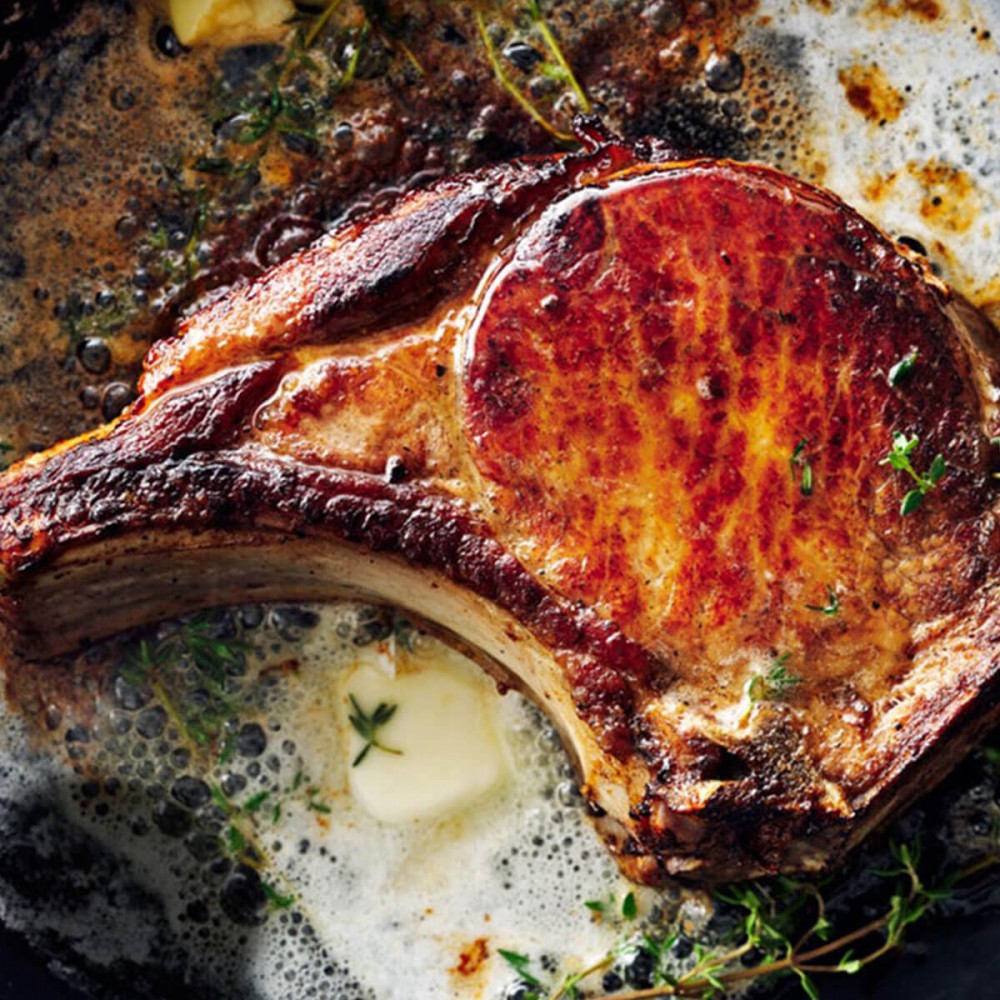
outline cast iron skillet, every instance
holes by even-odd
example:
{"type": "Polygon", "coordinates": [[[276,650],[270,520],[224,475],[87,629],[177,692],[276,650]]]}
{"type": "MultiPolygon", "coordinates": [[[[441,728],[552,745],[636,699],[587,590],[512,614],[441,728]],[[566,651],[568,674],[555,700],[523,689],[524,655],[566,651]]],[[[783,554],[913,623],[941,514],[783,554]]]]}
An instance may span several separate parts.
{"type": "MultiPolygon", "coordinates": [[[[858,976],[821,979],[822,996],[828,1000],[896,1000],[902,996],[933,1000],[949,1000],[994,995],[1000,978],[1000,918],[993,904],[969,916],[937,921],[922,929],[905,952],[864,969],[858,976]]],[[[79,6],[81,0],[8,0],[0,16],[0,130],[6,126],[19,107],[23,91],[54,30],[79,6]]],[[[102,988],[87,981],[86,975],[75,976],[71,964],[63,964],[57,944],[45,957],[34,950],[21,935],[0,925],[0,1000],[67,1000],[92,994],[107,995],[102,988]]],[[[190,991],[164,983],[160,996],[192,996],[190,991]]],[[[799,987],[786,981],[778,992],[794,995],[799,987]]],[[[122,995],[116,987],[112,995],[122,995]]]]}

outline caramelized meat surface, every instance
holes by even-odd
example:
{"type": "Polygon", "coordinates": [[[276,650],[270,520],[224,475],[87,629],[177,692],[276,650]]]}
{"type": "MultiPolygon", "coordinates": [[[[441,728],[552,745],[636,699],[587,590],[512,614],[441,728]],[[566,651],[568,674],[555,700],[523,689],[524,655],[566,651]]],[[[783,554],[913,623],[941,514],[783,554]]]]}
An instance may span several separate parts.
{"type": "Polygon", "coordinates": [[[996,717],[1000,652],[1000,447],[1000,340],[982,318],[837,198],[764,167],[718,161],[646,164],[612,143],[577,156],[524,161],[441,182],[330,236],[190,319],[150,353],[138,401],[114,424],[21,463],[0,484],[2,616],[11,645],[52,653],[161,614],[251,597],[318,598],[350,594],[401,604],[475,654],[505,683],[520,686],[552,715],[574,755],[603,832],[629,875],[651,882],[673,873],[713,879],[822,868],[938,777],[996,717]]]}

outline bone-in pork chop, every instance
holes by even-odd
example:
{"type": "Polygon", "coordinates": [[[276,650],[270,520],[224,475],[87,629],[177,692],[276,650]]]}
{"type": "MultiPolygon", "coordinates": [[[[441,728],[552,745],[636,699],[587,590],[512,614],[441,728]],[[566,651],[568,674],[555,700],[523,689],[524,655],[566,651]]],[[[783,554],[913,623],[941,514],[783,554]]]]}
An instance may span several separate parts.
{"type": "Polygon", "coordinates": [[[2,615],[10,642],[35,654],[61,652],[115,630],[210,603],[351,596],[400,604],[476,655],[503,682],[523,689],[554,718],[578,763],[584,793],[625,872],[650,883],[674,873],[712,879],[823,867],[937,778],[995,720],[1000,668],[1000,447],[1000,349],[995,331],[913,258],[833,196],[763,166],[706,160],[649,165],[612,143],[583,154],[522,161],[442,181],[335,233],[190,318],[150,353],[137,402],[113,424],[20,463],[0,484],[2,615]]]}

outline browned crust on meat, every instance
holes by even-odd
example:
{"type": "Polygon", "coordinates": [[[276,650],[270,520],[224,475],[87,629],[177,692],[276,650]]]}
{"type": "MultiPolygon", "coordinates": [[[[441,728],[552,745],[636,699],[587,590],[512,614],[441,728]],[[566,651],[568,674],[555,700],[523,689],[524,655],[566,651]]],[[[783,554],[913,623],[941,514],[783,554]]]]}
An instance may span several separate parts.
{"type": "Polygon", "coordinates": [[[146,396],[154,396],[202,371],[214,371],[287,350],[291,346],[333,342],[361,329],[366,336],[432,310],[437,303],[475,284],[489,259],[516,235],[522,225],[559,194],[590,177],[605,174],[635,161],[634,151],[618,143],[606,143],[578,155],[527,159],[488,167],[473,176],[446,177],[430,187],[405,194],[389,212],[377,212],[345,226],[202,311],[179,327],[178,335],[155,344],[148,354],[140,389],[146,396]],[[276,322],[275,302],[280,302],[280,322],[276,322]]]}
{"type": "MultiPolygon", "coordinates": [[[[371,551],[399,556],[412,566],[432,568],[509,612],[551,648],[573,657],[572,681],[578,709],[613,755],[624,756],[632,749],[632,690],[648,685],[653,656],[623,637],[617,627],[583,608],[571,608],[548,592],[493,539],[489,526],[458,503],[415,487],[391,484],[374,476],[289,462],[270,455],[226,450],[238,430],[244,428],[282,373],[280,362],[263,362],[231,370],[222,377],[167,397],[146,412],[139,435],[121,423],[111,433],[55,455],[35,475],[10,485],[0,509],[9,540],[16,536],[22,545],[4,549],[6,575],[25,580],[72,547],[128,533],[166,533],[177,530],[274,532],[277,536],[333,536],[371,551]]],[[[0,602],[2,617],[14,626],[21,618],[17,589],[8,587],[0,602]]],[[[36,634],[23,637],[29,648],[41,639],[36,634]]]]}
{"type": "MultiPolygon", "coordinates": [[[[835,858],[947,767],[998,714],[1000,534],[996,480],[1000,352],[995,331],[838,199],[762,167],[707,162],[621,171],[632,154],[615,146],[583,156],[514,164],[414,193],[388,213],[347,228],[194,318],[152,354],[140,400],[114,425],[20,464],[0,487],[0,614],[15,637],[40,620],[36,582],[111,539],[204,532],[266,547],[292,537],[334,542],[437,574],[509,614],[552,655],[580,719],[614,762],[630,804],[604,821],[625,870],[649,882],[676,873],[718,878],[819,867],[835,858]],[[913,464],[924,470],[938,451],[949,456],[946,488],[929,495],[919,517],[899,517],[905,480],[877,463],[894,430],[920,434],[913,464]],[[788,698],[733,711],[754,665],[785,648],[805,683],[788,698]],[[804,497],[787,459],[798,439],[811,441],[820,489],[804,497]],[[844,581],[844,617],[827,619],[806,608],[831,580],[844,581]],[[923,358],[905,392],[888,385],[886,371],[911,349],[923,358]],[[402,479],[379,474],[395,448],[410,456],[402,479]],[[453,374],[443,362],[461,354],[463,369],[453,374]],[[431,426],[438,411],[460,427],[431,426]],[[785,380],[771,399],[766,380],[785,380]]],[[[591,797],[604,807],[613,799],[585,774],[591,797]]]]}

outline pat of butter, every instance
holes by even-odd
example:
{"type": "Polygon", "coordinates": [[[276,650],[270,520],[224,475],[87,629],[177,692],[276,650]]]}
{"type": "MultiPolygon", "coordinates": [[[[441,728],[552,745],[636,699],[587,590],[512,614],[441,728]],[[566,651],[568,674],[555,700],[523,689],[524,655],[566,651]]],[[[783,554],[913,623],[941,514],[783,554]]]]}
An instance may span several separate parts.
{"type": "Polygon", "coordinates": [[[395,663],[389,653],[365,650],[356,668],[345,676],[341,698],[342,724],[349,735],[347,748],[350,789],[357,803],[374,818],[387,823],[438,819],[466,807],[497,785],[509,771],[508,753],[495,721],[497,692],[479,668],[438,642],[429,642],[427,651],[415,656],[399,650],[395,663]],[[351,694],[368,716],[382,703],[398,706],[390,720],[376,730],[379,742],[401,752],[397,755],[372,747],[358,766],[350,766],[366,743],[349,724],[351,694]]]}
{"type": "Polygon", "coordinates": [[[204,41],[228,44],[278,26],[293,16],[295,12],[292,0],[170,0],[169,7],[171,21],[178,38],[182,44],[189,45],[204,41]]]}

